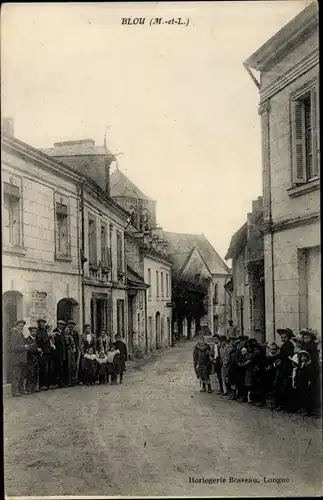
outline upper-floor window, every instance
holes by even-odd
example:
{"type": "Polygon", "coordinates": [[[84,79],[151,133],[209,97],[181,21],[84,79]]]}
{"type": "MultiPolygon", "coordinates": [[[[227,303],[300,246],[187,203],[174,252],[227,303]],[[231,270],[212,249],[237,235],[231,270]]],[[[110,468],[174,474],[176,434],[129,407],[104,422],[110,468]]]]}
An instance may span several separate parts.
{"type": "Polygon", "coordinates": [[[111,268],[110,249],[108,243],[107,225],[105,222],[101,222],[101,264],[103,268],[111,268]]]}
{"type": "Polygon", "coordinates": [[[313,85],[293,95],[291,103],[292,109],[292,142],[293,164],[293,185],[306,183],[317,178],[319,174],[318,169],[319,144],[318,135],[318,105],[317,101],[318,97],[317,86],[313,85]]]}
{"type": "Polygon", "coordinates": [[[156,294],[158,298],[159,296],[159,273],[160,272],[156,271],[156,294]]]}
{"type": "Polygon", "coordinates": [[[4,182],[4,194],[3,205],[4,229],[3,233],[4,239],[4,243],[12,246],[19,247],[21,244],[21,215],[20,192],[19,187],[6,182],[4,182]]]}
{"type": "Polygon", "coordinates": [[[55,202],[56,222],[56,257],[62,256],[63,257],[67,257],[69,254],[69,240],[68,207],[66,204],[59,202],[55,202]]]}
{"type": "Polygon", "coordinates": [[[169,293],[169,276],[166,272],[166,297],[168,298],[170,296],[169,293]]]}
{"type": "Polygon", "coordinates": [[[164,297],[164,274],[162,271],[160,276],[161,284],[161,297],[164,297]]]}
{"type": "Polygon", "coordinates": [[[218,284],[215,284],[214,289],[214,304],[218,304],[218,284]]]}
{"type": "Polygon", "coordinates": [[[117,231],[117,269],[118,273],[119,273],[123,272],[124,268],[123,255],[123,250],[122,233],[119,231],[117,231]]]}
{"type": "Polygon", "coordinates": [[[148,283],[150,286],[148,289],[148,297],[151,297],[151,269],[148,269],[148,283]]]}
{"type": "Polygon", "coordinates": [[[89,256],[89,264],[92,265],[97,265],[97,237],[96,220],[93,216],[89,216],[88,221],[88,234],[89,256]]]}

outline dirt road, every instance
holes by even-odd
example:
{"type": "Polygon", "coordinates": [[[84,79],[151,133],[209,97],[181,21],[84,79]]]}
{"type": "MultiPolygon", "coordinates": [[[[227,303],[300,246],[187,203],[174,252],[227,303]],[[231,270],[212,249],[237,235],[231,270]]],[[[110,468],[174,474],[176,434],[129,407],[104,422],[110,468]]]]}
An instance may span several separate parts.
{"type": "Polygon", "coordinates": [[[110,386],[78,387],[47,392],[15,399],[5,398],[5,474],[6,494],[10,496],[77,495],[148,495],[152,496],[245,495],[309,496],[321,494],[321,437],[320,422],[281,414],[225,400],[216,394],[201,393],[192,368],[192,344],[187,343],[168,350],[158,359],[126,372],[124,385],[110,386]],[[280,479],[286,482],[270,482],[280,479]]]}

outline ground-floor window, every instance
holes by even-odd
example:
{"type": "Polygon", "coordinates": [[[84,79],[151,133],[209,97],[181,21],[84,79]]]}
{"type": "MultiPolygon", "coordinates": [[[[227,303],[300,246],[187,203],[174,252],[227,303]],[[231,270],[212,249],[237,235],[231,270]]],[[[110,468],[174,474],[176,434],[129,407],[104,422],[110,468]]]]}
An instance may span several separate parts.
{"type": "Polygon", "coordinates": [[[117,333],[119,333],[123,338],[125,335],[125,327],[124,308],[124,300],[122,299],[117,299],[117,333]]]}
{"type": "Polygon", "coordinates": [[[317,246],[309,248],[301,249],[299,252],[299,272],[300,320],[300,324],[301,328],[310,328],[320,333],[321,327],[321,270],[320,247],[317,246]]]}
{"type": "Polygon", "coordinates": [[[91,324],[93,333],[97,335],[101,329],[105,329],[108,334],[111,334],[112,328],[112,302],[111,297],[106,294],[92,294],[91,302],[90,306],[91,310],[91,324]]]}

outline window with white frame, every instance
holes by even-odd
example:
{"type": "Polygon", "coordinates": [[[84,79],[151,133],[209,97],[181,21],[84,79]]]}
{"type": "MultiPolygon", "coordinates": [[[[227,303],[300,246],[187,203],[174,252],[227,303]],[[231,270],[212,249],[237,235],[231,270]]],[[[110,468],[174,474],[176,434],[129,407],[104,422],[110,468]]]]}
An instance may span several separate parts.
{"type": "Polygon", "coordinates": [[[55,203],[56,221],[56,257],[69,257],[69,234],[68,207],[66,204],[58,202],[55,203]]]}
{"type": "Polygon", "coordinates": [[[291,106],[292,128],[292,160],[293,164],[292,175],[293,186],[309,182],[318,178],[319,172],[318,168],[319,158],[319,146],[318,129],[319,125],[318,114],[318,94],[316,82],[312,83],[296,93],[292,95],[291,106]]]}
{"type": "Polygon", "coordinates": [[[164,297],[164,274],[162,271],[160,276],[161,282],[161,297],[164,297]]]}
{"type": "Polygon", "coordinates": [[[22,242],[21,241],[21,213],[20,192],[19,187],[9,183],[5,182],[4,183],[3,215],[4,221],[4,227],[3,234],[4,244],[6,244],[15,247],[20,247],[22,242]]]}

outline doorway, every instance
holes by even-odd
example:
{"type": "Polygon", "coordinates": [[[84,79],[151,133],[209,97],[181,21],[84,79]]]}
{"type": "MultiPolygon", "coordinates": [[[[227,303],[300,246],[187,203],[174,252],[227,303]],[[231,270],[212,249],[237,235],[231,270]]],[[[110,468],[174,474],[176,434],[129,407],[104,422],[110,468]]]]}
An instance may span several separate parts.
{"type": "Polygon", "coordinates": [[[131,354],[134,354],[133,329],[133,312],[134,298],[133,296],[128,294],[128,349],[131,354]]]}
{"type": "Polygon", "coordinates": [[[16,321],[23,318],[23,296],[20,292],[14,291],[4,292],[3,297],[2,311],[3,313],[3,379],[4,383],[11,383],[11,331],[16,321]]]}
{"type": "Polygon", "coordinates": [[[74,320],[78,326],[79,318],[79,305],[77,301],[75,299],[71,298],[62,298],[57,304],[57,320],[62,320],[66,322],[70,320],[74,320]]]}

